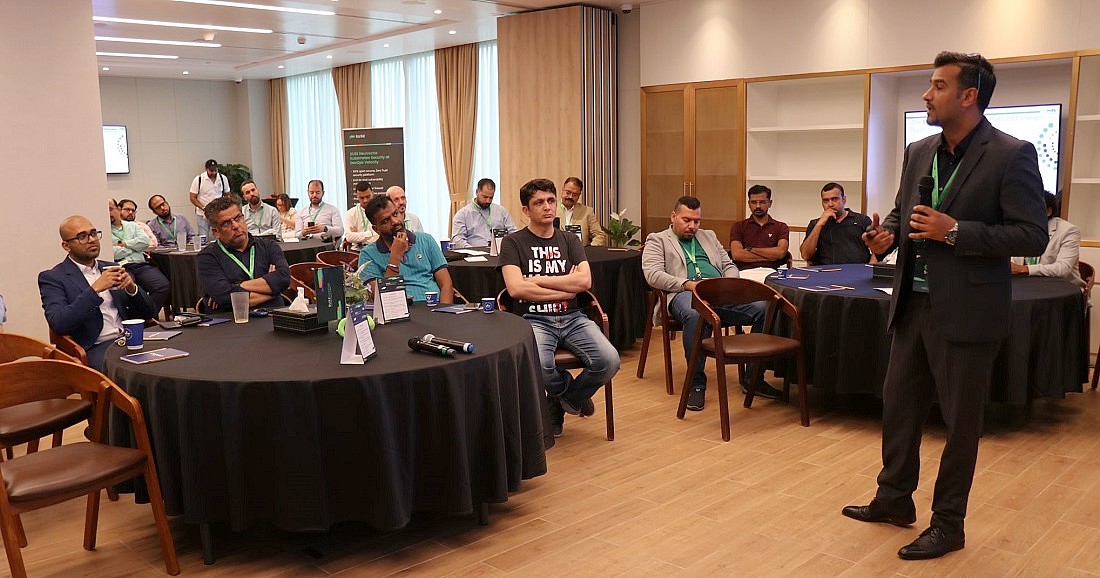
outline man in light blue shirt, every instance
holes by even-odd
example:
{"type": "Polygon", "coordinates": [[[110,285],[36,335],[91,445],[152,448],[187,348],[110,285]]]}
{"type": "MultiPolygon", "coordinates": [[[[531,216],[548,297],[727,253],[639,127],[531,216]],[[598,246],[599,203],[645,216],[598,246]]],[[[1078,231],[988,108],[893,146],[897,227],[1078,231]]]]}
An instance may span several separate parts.
{"type": "Polygon", "coordinates": [[[298,213],[295,230],[296,235],[300,238],[308,238],[314,235],[320,235],[324,238],[333,238],[337,239],[343,236],[344,232],[342,219],[336,206],[322,202],[324,191],[323,181],[315,180],[308,181],[307,190],[310,204],[298,213]]]}
{"type": "Polygon", "coordinates": [[[156,214],[156,218],[146,222],[161,246],[176,246],[178,240],[182,238],[186,244],[196,234],[190,223],[184,216],[172,212],[171,207],[162,195],[153,195],[148,202],[149,208],[156,214]]]}
{"type": "Polygon", "coordinates": [[[360,275],[365,282],[371,282],[373,292],[378,286],[374,281],[385,276],[402,276],[405,282],[407,294],[415,301],[424,301],[426,291],[438,291],[440,303],[453,304],[454,294],[453,285],[439,243],[428,233],[413,233],[405,230],[402,215],[396,211],[396,206],[387,196],[377,195],[369,202],[365,211],[368,219],[379,236],[377,241],[364,246],[360,254],[359,263],[362,268],[360,275]]]}
{"type": "Polygon", "coordinates": [[[170,284],[164,274],[157,268],[146,261],[143,251],[150,246],[149,238],[136,222],[122,220],[120,211],[114,199],[109,199],[108,203],[111,225],[110,233],[113,250],[114,261],[123,266],[134,279],[138,286],[145,290],[152,298],[157,312],[168,303],[170,295],[170,284]]]}
{"type": "Polygon", "coordinates": [[[492,203],[496,187],[492,179],[484,178],[479,181],[474,203],[468,204],[455,213],[452,223],[452,248],[485,247],[491,244],[493,237],[492,229],[504,230],[509,234],[516,231],[516,227],[507,210],[499,204],[492,203]]]}

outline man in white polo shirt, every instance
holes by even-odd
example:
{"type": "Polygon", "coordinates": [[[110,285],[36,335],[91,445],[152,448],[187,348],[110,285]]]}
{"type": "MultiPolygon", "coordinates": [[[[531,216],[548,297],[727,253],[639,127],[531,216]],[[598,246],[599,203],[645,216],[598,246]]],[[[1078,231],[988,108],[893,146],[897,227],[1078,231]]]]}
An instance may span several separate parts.
{"type": "Polygon", "coordinates": [[[204,216],[203,209],[209,202],[231,191],[228,178],[218,172],[218,162],[212,158],[205,162],[205,171],[194,178],[189,191],[190,202],[196,207],[196,215],[198,234],[209,238],[210,227],[204,216]]]}

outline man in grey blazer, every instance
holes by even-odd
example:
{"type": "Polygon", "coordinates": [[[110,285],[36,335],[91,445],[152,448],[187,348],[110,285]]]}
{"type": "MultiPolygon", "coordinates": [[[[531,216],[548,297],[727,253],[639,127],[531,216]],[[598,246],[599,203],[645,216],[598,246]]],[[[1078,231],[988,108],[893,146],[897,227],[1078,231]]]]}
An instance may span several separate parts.
{"type": "Polygon", "coordinates": [[[1079,262],[1081,235],[1078,227],[1054,215],[1057,211],[1057,200],[1054,194],[1046,193],[1048,244],[1041,257],[1016,257],[1012,259],[1011,272],[1016,275],[1044,276],[1064,279],[1081,288],[1085,288],[1086,282],[1080,277],[1079,262]]]}
{"type": "Polygon", "coordinates": [[[930,525],[917,539],[897,552],[902,559],[932,559],[964,547],[964,520],[975,469],[984,405],[988,398],[993,365],[1002,340],[1008,335],[1011,297],[1009,257],[1041,255],[1047,242],[1041,184],[1035,148],[992,127],[984,115],[996,83],[992,65],[981,56],[942,52],[936,58],[929,88],[924,94],[929,124],[942,126],[944,132],[912,144],[906,150],[896,205],[880,226],[877,213],[863,238],[873,253],[884,256],[897,244],[899,252],[888,325],[893,334],[890,362],[883,390],[882,467],[875,499],[867,506],[846,506],[841,513],[856,520],[907,526],[917,521],[912,495],[918,484],[922,427],[932,402],[939,402],[947,435],[934,490],[930,525]]]}
{"type": "MultiPolygon", "coordinates": [[[[713,231],[700,229],[701,204],[698,198],[684,196],[678,199],[671,215],[671,226],[667,229],[647,236],[641,261],[647,284],[669,294],[667,303],[670,316],[684,325],[683,342],[686,358],[690,360],[697,330],[710,331],[709,325],[700,326],[698,313],[691,306],[692,290],[699,280],[720,277],[739,277],[738,270],[713,231]]],[[[725,306],[714,308],[726,326],[752,325],[752,332],[762,331],[766,307],[764,301],[734,306],[725,306]]],[[[704,369],[706,357],[700,357],[694,371],[686,409],[701,411],[705,403],[706,375],[704,369]]],[[[772,399],[778,398],[781,392],[762,382],[757,385],[756,395],[772,399]]]]}

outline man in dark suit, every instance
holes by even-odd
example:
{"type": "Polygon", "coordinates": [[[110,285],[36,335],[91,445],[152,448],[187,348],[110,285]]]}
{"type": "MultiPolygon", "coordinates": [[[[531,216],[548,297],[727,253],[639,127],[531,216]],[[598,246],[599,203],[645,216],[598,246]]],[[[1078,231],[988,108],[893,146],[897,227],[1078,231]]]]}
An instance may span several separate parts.
{"type": "Polygon", "coordinates": [[[154,303],[147,293],[136,285],[132,277],[121,267],[110,261],[99,261],[101,232],[97,230],[85,217],[73,216],[62,222],[59,229],[62,247],[70,256],[51,269],[40,273],[38,279],[42,303],[48,325],[54,332],[72,337],[86,351],[89,365],[102,372],[106,349],[121,333],[123,319],[146,319],[154,315],[154,303]]]}
{"type": "Polygon", "coordinates": [[[924,94],[929,124],[942,126],[943,133],[912,144],[906,151],[896,205],[880,226],[877,213],[863,240],[875,255],[882,255],[900,246],[889,321],[893,337],[890,362],[883,390],[883,463],[876,496],[869,505],[844,507],[843,515],[859,520],[907,526],[917,521],[912,494],[917,487],[922,426],[933,400],[939,403],[948,435],[934,489],[930,527],[897,554],[904,559],[935,558],[964,547],[964,520],[974,473],[984,405],[988,397],[993,365],[1002,339],[1008,335],[1011,294],[1009,257],[1041,255],[1046,244],[1043,192],[1034,146],[993,128],[983,115],[996,83],[992,65],[979,55],[942,52],[936,57],[929,90],[924,94]]]}

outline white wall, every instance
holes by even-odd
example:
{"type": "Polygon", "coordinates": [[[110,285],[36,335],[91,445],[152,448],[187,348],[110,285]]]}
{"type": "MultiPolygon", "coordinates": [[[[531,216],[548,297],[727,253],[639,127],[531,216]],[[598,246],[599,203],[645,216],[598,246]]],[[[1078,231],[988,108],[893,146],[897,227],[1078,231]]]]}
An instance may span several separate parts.
{"type": "MultiPolygon", "coordinates": [[[[250,118],[246,85],[225,81],[137,78],[105,76],[99,78],[103,123],[127,125],[131,170],[129,175],[108,175],[107,185],[110,195],[116,198],[132,198],[138,205],[138,218],[144,221],[154,217],[147,204],[148,198],[154,194],[164,195],[174,209],[195,224],[195,213],[187,195],[192,179],[203,170],[203,163],[211,157],[224,164],[235,163],[250,164],[251,148],[242,144],[253,141],[248,134],[250,118]]],[[[266,164],[270,175],[269,152],[266,164]]]]}
{"type": "Polygon", "coordinates": [[[0,22],[18,22],[19,26],[6,26],[0,41],[0,123],[0,172],[9,178],[0,195],[5,209],[0,212],[0,289],[9,311],[6,331],[48,338],[37,285],[37,273],[58,264],[66,255],[61,248],[57,227],[63,218],[77,213],[87,216],[100,230],[110,227],[105,204],[106,185],[91,4],[90,0],[39,0],[35,2],[0,0],[0,22]]]}

